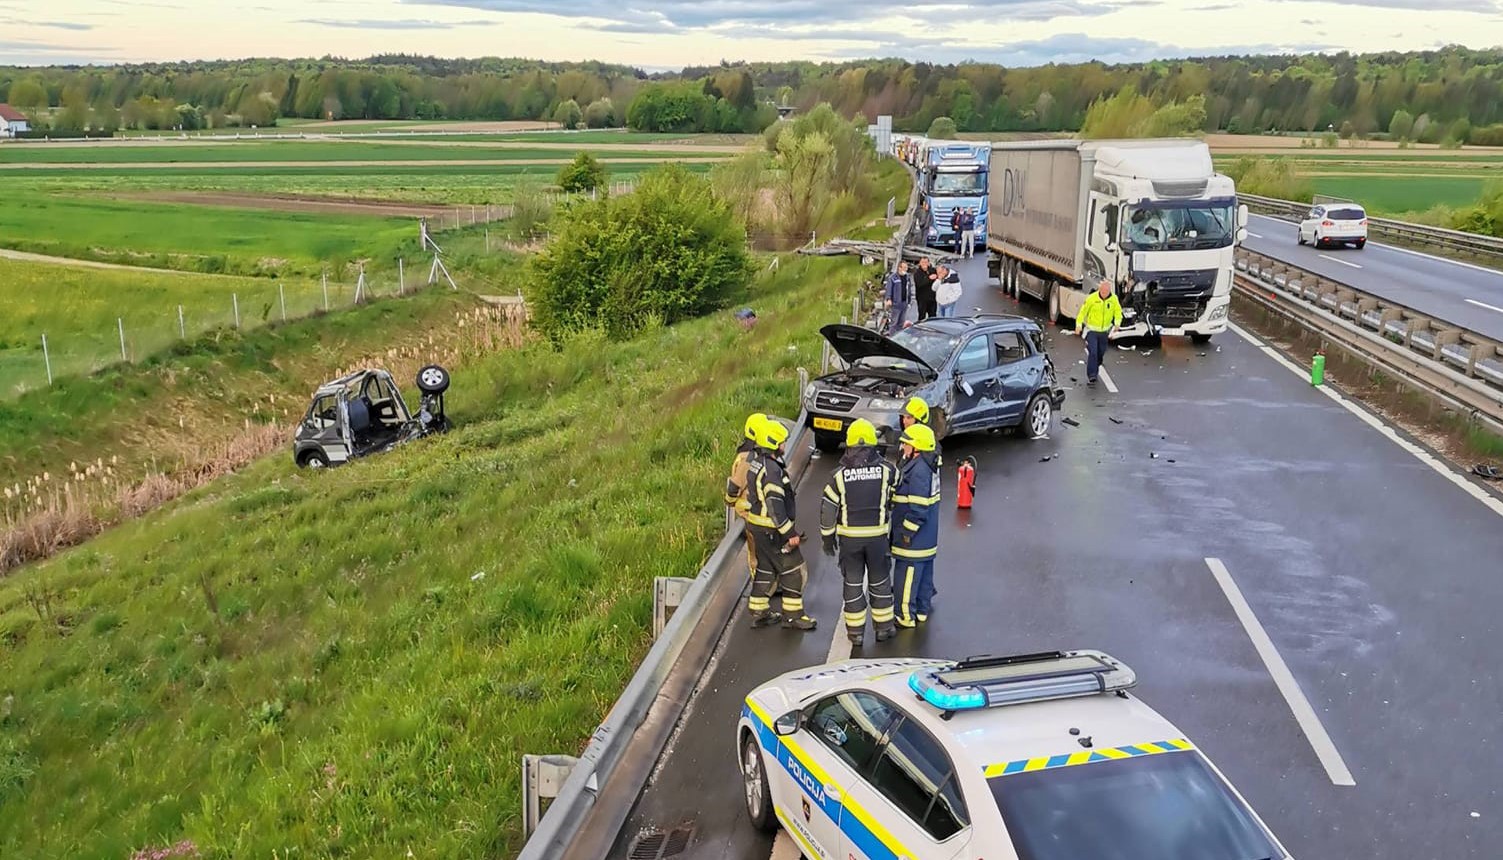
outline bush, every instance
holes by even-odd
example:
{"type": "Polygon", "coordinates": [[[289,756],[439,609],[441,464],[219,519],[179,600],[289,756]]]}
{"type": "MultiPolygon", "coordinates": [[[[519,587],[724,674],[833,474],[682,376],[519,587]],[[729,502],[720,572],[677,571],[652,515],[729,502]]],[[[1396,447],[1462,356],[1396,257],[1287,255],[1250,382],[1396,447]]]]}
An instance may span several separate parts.
{"type": "Polygon", "coordinates": [[[727,204],[713,196],[709,182],[678,165],[666,165],[644,175],[633,194],[573,203],[564,210],[561,226],[547,246],[528,263],[527,297],[536,326],[557,344],[576,331],[599,328],[617,340],[631,336],[651,322],[669,324],[718,309],[749,284],[753,272],[744,229],[727,204]]]}
{"type": "Polygon", "coordinates": [[[1469,145],[1494,147],[1503,146],[1503,124],[1496,124],[1472,130],[1468,141],[1469,145]]]}
{"type": "Polygon", "coordinates": [[[1255,195],[1309,203],[1313,196],[1313,189],[1308,180],[1296,171],[1292,162],[1281,158],[1243,157],[1234,162],[1226,168],[1225,173],[1233,179],[1239,192],[1255,195]]]}
{"type": "Polygon", "coordinates": [[[586,127],[593,129],[599,129],[617,127],[620,123],[613,102],[608,98],[600,98],[590,103],[584,110],[584,120],[586,127]]]}
{"type": "Polygon", "coordinates": [[[1339,137],[1335,132],[1327,131],[1321,135],[1321,146],[1325,148],[1329,148],[1333,149],[1338,147],[1339,143],[1339,137]]]}
{"type": "Polygon", "coordinates": [[[553,121],[557,123],[566,129],[575,129],[583,122],[583,113],[576,100],[570,99],[559,104],[553,114],[553,121]]]}
{"type": "Polygon", "coordinates": [[[927,137],[934,139],[955,139],[958,133],[956,123],[950,117],[942,116],[934,119],[928,130],[927,137]]]}
{"type": "Polygon", "coordinates": [[[537,181],[523,181],[514,188],[512,214],[505,223],[516,239],[529,239],[550,221],[554,214],[554,204],[537,181]]]}
{"type": "Polygon", "coordinates": [[[563,166],[558,174],[557,183],[563,191],[570,193],[581,193],[593,191],[605,185],[607,176],[605,167],[590,152],[578,152],[571,164],[563,166]]]}
{"type": "Polygon", "coordinates": [[[1414,133],[1416,122],[1412,114],[1407,111],[1400,109],[1394,112],[1389,122],[1388,131],[1392,139],[1402,141],[1409,140],[1414,133]]]}
{"type": "Polygon", "coordinates": [[[1451,127],[1448,136],[1450,139],[1456,142],[1457,146],[1464,145],[1471,142],[1472,126],[1468,119],[1463,118],[1456,121],[1451,127]]]}

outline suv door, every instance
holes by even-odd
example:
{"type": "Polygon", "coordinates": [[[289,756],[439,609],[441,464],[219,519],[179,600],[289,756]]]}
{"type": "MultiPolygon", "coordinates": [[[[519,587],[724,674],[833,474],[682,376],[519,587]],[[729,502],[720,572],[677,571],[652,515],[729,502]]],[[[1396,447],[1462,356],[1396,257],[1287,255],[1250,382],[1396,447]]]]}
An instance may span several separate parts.
{"type": "Polygon", "coordinates": [[[993,351],[989,334],[979,334],[966,341],[957,352],[952,369],[953,405],[947,426],[953,431],[971,430],[991,426],[1000,404],[1002,394],[993,360],[993,351]]]}
{"type": "Polygon", "coordinates": [[[350,448],[346,440],[344,411],[337,395],[328,394],[315,398],[304,418],[304,429],[299,435],[313,442],[331,464],[343,463],[350,458],[350,448]]]}
{"type": "Polygon", "coordinates": [[[866,812],[864,826],[842,826],[842,856],[855,860],[899,857],[950,860],[961,855],[971,840],[972,830],[951,757],[926,729],[903,716],[891,725],[865,780],[848,790],[847,815],[857,809],[866,812]]]}
{"type": "Polygon", "coordinates": [[[994,334],[992,339],[998,376],[1000,382],[1002,397],[995,419],[1002,424],[1012,424],[1022,415],[1028,401],[1042,383],[1044,371],[1043,356],[1034,354],[1023,334],[1017,331],[1007,331],[994,334]]]}
{"type": "Polygon", "coordinates": [[[1301,223],[1299,227],[1301,237],[1307,241],[1313,239],[1315,229],[1324,215],[1324,207],[1316,206],[1311,208],[1305,219],[1301,223]]]}
{"type": "Polygon", "coordinates": [[[822,699],[806,710],[800,731],[794,734],[802,756],[792,755],[785,743],[782,754],[785,758],[783,770],[794,784],[785,797],[798,799],[798,805],[779,809],[779,819],[808,857],[843,860],[841,831],[847,790],[861,781],[859,775],[869,768],[895,711],[884,700],[864,692],[843,692],[822,699]]]}

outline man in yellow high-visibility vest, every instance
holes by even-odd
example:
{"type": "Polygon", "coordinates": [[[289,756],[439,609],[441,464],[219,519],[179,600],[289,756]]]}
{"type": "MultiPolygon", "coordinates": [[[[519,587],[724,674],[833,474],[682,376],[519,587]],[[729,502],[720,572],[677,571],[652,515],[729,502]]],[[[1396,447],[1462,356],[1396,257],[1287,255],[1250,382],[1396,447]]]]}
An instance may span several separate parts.
{"type": "Polygon", "coordinates": [[[1123,320],[1121,305],[1117,297],[1113,294],[1111,282],[1104,279],[1099,282],[1098,290],[1087,298],[1077,316],[1075,332],[1080,336],[1084,330],[1088,354],[1087,369],[1088,385],[1094,385],[1108,347],[1111,335],[1116,333],[1123,320]]]}

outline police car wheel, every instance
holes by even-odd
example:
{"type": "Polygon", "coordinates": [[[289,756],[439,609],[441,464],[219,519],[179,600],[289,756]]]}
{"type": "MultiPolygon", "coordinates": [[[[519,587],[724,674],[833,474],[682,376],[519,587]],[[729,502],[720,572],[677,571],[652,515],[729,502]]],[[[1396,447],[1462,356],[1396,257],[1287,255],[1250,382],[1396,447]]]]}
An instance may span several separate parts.
{"type": "Polygon", "coordinates": [[[1035,395],[1028,405],[1026,410],[1022,429],[1026,437],[1032,439],[1041,438],[1047,434],[1052,423],[1053,405],[1047,395],[1041,393],[1035,395]]]}
{"type": "Polygon", "coordinates": [[[778,828],[772,807],[768,782],[763,766],[762,756],[755,737],[747,733],[742,739],[741,766],[748,817],[754,826],[766,832],[773,832],[778,828]]]}

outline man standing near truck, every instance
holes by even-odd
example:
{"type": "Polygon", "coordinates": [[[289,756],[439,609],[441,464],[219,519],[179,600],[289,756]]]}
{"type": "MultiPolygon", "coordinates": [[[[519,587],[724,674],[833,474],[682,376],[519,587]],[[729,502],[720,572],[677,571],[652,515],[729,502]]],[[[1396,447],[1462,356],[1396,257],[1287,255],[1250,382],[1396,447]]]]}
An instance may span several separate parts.
{"type": "Polygon", "coordinates": [[[917,305],[916,321],[922,321],[934,316],[937,310],[937,304],[935,290],[936,274],[929,257],[922,257],[913,275],[914,292],[917,305]]]}
{"type": "Polygon", "coordinates": [[[894,272],[889,273],[884,282],[884,301],[890,310],[890,317],[887,331],[883,333],[890,336],[902,328],[904,318],[913,293],[913,280],[909,274],[907,260],[900,260],[894,272]]]}
{"type": "Polygon", "coordinates": [[[1116,333],[1123,320],[1121,304],[1113,292],[1110,280],[1102,279],[1097,290],[1086,299],[1077,317],[1075,330],[1078,337],[1084,329],[1088,354],[1087,369],[1087,381],[1089,385],[1095,385],[1111,336],[1116,333]]]}

